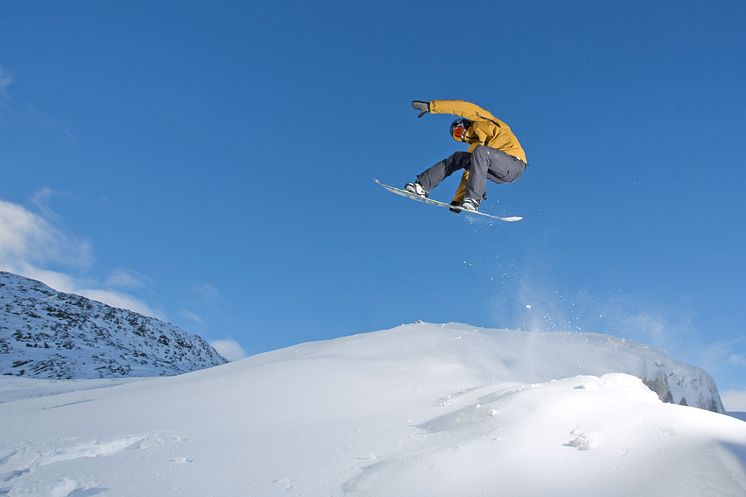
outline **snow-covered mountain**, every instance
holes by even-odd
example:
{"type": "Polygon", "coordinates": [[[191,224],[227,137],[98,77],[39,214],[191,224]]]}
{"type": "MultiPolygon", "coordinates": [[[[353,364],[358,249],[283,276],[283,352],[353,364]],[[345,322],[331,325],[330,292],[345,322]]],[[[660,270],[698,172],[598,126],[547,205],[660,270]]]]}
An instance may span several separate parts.
{"type": "Polygon", "coordinates": [[[662,402],[636,375],[648,377],[651,384],[668,384],[672,400],[710,407],[720,403],[705,373],[649,348],[604,335],[565,333],[530,333],[455,325],[418,324],[282,349],[218,367],[173,377],[133,380],[113,386],[110,380],[49,381],[0,376],[0,494],[14,497],[108,495],[140,497],[146,495],[193,497],[352,496],[509,497],[743,497],[746,493],[746,422],[698,408],[662,402]]]}
{"type": "Polygon", "coordinates": [[[199,336],[186,332],[168,323],[123,309],[116,308],[76,295],[58,292],[37,281],[6,272],[0,272],[0,374],[52,379],[89,378],[107,378],[175,375],[226,363],[227,361],[199,336]]]}

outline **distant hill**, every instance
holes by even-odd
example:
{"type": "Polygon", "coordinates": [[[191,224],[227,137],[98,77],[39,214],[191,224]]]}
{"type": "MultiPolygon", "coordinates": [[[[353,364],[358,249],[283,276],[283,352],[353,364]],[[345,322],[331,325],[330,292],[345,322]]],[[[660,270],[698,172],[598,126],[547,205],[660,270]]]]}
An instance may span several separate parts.
{"type": "Polygon", "coordinates": [[[201,337],[184,331],[174,325],[126,310],[117,308],[77,295],[58,292],[40,282],[7,272],[0,272],[0,374],[50,379],[109,378],[177,375],[226,363],[225,359],[201,337]]]}

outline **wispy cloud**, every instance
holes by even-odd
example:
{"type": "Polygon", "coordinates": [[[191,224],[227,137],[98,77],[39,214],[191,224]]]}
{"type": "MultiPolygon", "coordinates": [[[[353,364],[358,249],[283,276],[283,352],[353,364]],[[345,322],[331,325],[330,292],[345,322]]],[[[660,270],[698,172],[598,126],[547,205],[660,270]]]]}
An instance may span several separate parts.
{"type": "Polygon", "coordinates": [[[137,313],[161,319],[166,319],[165,314],[161,311],[154,309],[141,300],[129,294],[112,289],[102,288],[79,288],[74,293],[78,293],[91,299],[102,302],[114,307],[128,309],[137,313]]]}
{"type": "Polygon", "coordinates": [[[191,290],[192,294],[199,300],[198,304],[209,309],[216,309],[222,302],[222,296],[218,288],[211,284],[207,283],[193,286],[191,290]]]}
{"type": "Polygon", "coordinates": [[[33,194],[30,201],[41,214],[45,218],[55,220],[59,219],[59,217],[52,209],[50,204],[51,204],[52,199],[60,193],[48,187],[42,187],[33,194]]]}
{"type": "Polygon", "coordinates": [[[743,348],[746,344],[746,338],[742,337],[738,337],[730,340],[721,340],[710,343],[706,346],[701,348],[699,352],[707,366],[712,367],[735,366],[738,368],[742,367],[746,367],[746,355],[743,348]]]}
{"type": "Polygon", "coordinates": [[[91,244],[84,238],[69,234],[51,224],[41,216],[36,214],[17,204],[0,200],[0,256],[0,260],[7,265],[14,265],[18,266],[57,263],[81,269],[87,269],[93,261],[91,244]]]}
{"type": "Polygon", "coordinates": [[[187,320],[191,325],[199,329],[206,329],[209,325],[209,317],[220,311],[223,303],[222,295],[219,289],[214,285],[210,283],[196,284],[189,288],[187,300],[180,312],[181,316],[187,320]]]}
{"type": "Polygon", "coordinates": [[[193,311],[184,308],[181,312],[182,316],[187,319],[191,323],[199,327],[204,327],[207,323],[205,319],[200,315],[193,311]]]}
{"type": "Polygon", "coordinates": [[[78,139],[70,125],[66,122],[42,110],[38,109],[30,103],[14,99],[11,93],[16,84],[16,79],[13,72],[0,65],[0,109],[5,114],[6,110],[12,117],[13,125],[31,126],[49,136],[61,137],[71,143],[77,143],[78,139]]]}
{"type": "Polygon", "coordinates": [[[212,341],[209,343],[224,357],[230,361],[236,361],[244,358],[248,355],[241,345],[236,341],[232,339],[225,339],[212,341]]]}
{"type": "Polygon", "coordinates": [[[116,269],[109,274],[105,281],[106,285],[114,288],[125,289],[139,289],[151,285],[151,280],[147,277],[135,271],[128,269],[116,269]]]}
{"type": "Polygon", "coordinates": [[[9,89],[14,83],[14,77],[12,73],[0,65],[0,105],[6,102],[10,99],[9,93],[9,89]]]}
{"type": "MultiPolygon", "coordinates": [[[[0,200],[0,269],[38,280],[59,291],[78,294],[117,307],[125,308],[154,317],[163,318],[163,313],[151,307],[141,300],[130,294],[123,292],[121,286],[114,285],[108,280],[102,284],[89,277],[83,276],[90,270],[93,263],[93,246],[87,239],[67,232],[44,217],[16,203],[0,200]]],[[[137,273],[120,270],[129,276],[129,283],[135,282],[137,273]]]]}
{"type": "Polygon", "coordinates": [[[742,354],[731,354],[728,359],[729,362],[734,365],[746,367],[746,355],[742,354]]]}

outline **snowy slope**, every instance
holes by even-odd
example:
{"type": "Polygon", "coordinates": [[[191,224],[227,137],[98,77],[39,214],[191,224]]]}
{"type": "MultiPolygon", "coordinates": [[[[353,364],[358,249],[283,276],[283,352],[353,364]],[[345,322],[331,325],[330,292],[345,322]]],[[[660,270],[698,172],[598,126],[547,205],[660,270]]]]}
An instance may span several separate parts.
{"type": "MultiPolygon", "coordinates": [[[[659,363],[669,368],[680,395],[700,395],[708,403],[700,370],[680,364],[650,349],[602,335],[543,334],[477,329],[468,326],[420,324],[322,342],[308,343],[181,376],[147,379],[116,385],[0,403],[0,496],[217,496],[221,497],[318,496],[459,496],[686,497],[746,495],[746,422],[717,413],[663,402],[637,378],[621,372],[660,371],[659,363]]],[[[48,382],[34,393],[55,387],[48,382]]],[[[10,389],[18,400],[19,389],[10,389]]]]}
{"type": "Polygon", "coordinates": [[[123,309],[119,309],[76,295],[58,292],[37,281],[0,270],[0,374],[52,379],[73,378],[110,378],[140,376],[174,375],[221,364],[227,362],[211,346],[200,337],[186,332],[168,323],[123,309]]]}

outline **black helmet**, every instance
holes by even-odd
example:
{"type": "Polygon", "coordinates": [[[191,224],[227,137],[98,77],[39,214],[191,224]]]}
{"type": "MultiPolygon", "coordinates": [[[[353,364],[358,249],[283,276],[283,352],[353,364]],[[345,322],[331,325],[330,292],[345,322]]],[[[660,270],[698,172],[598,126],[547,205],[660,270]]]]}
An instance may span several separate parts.
{"type": "Polygon", "coordinates": [[[468,119],[464,118],[458,118],[451,123],[450,129],[450,133],[453,138],[458,141],[464,141],[463,138],[465,131],[472,125],[472,121],[468,119]]]}

